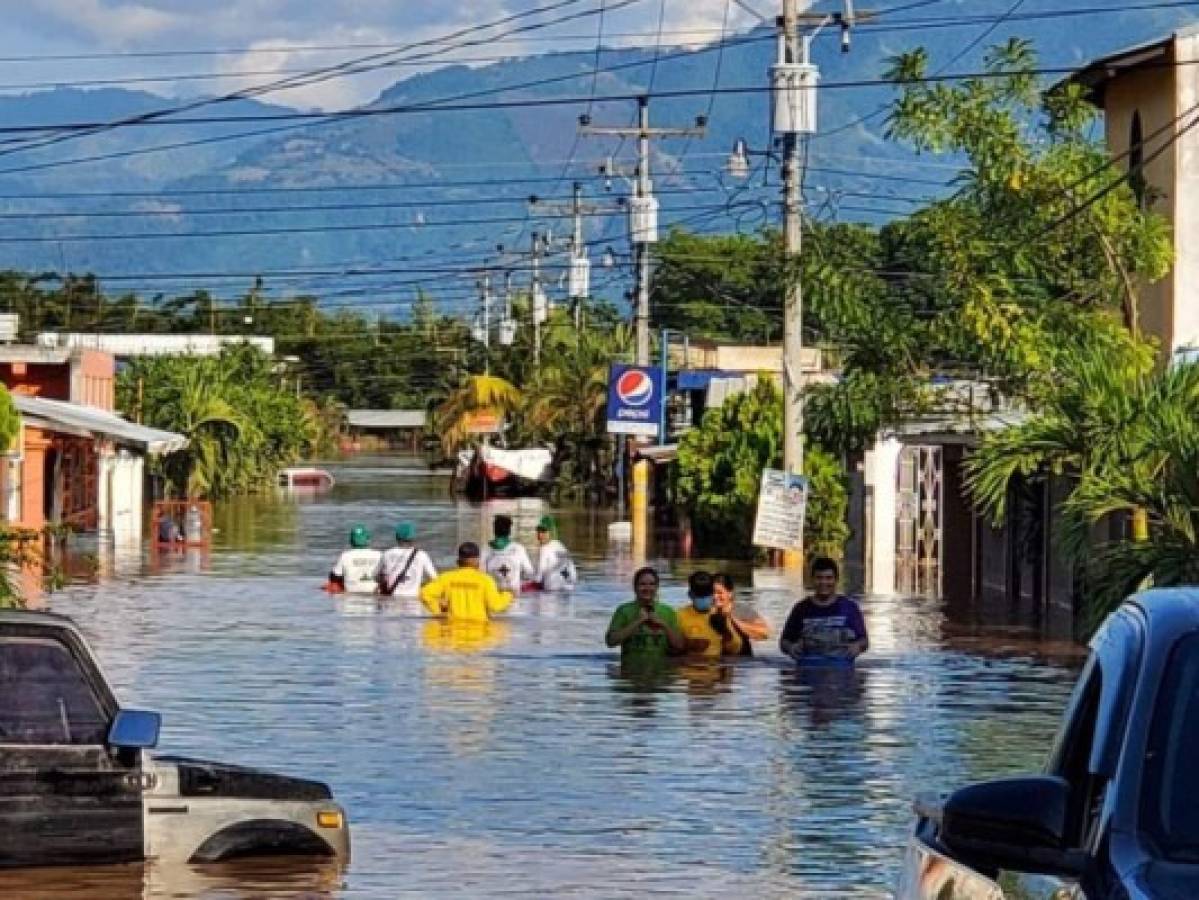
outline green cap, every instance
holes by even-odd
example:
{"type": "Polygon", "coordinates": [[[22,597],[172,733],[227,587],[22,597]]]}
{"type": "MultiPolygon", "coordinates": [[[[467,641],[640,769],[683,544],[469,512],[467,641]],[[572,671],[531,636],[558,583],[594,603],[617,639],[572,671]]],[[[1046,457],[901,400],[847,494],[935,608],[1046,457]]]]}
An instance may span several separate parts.
{"type": "Polygon", "coordinates": [[[541,518],[537,523],[536,530],[540,531],[544,531],[552,533],[556,533],[557,529],[557,523],[553,516],[547,515],[541,518]]]}
{"type": "Polygon", "coordinates": [[[356,524],[351,529],[349,535],[349,542],[352,548],[359,549],[369,546],[371,539],[371,535],[368,529],[364,526],[360,524],[356,524]]]}
{"type": "Polygon", "coordinates": [[[400,541],[412,541],[415,536],[415,528],[413,524],[409,522],[402,522],[395,527],[395,538],[400,541]]]}

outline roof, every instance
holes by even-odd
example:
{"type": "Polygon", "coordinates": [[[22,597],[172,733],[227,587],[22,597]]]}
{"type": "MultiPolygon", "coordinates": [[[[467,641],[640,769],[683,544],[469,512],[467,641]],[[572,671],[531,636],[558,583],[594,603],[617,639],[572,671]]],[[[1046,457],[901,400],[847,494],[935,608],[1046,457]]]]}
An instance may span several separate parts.
{"type": "Polygon", "coordinates": [[[1172,63],[1174,46],[1177,39],[1193,36],[1199,32],[1199,27],[1191,26],[1178,30],[1154,42],[1130,47],[1092,61],[1066,80],[1079,83],[1088,89],[1091,101],[1100,106],[1104,105],[1104,92],[1109,81],[1142,67],[1161,67],[1172,63]]]}
{"type": "Polygon", "coordinates": [[[383,430],[392,429],[408,429],[425,427],[427,418],[425,410],[381,410],[359,409],[346,411],[346,418],[349,425],[354,428],[383,430]]]}
{"type": "Polygon", "coordinates": [[[35,364],[63,364],[69,361],[73,351],[66,348],[58,349],[28,345],[0,345],[0,363],[8,363],[21,362],[35,364]]]}
{"type": "Polygon", "coordinates": [[[150,428],[130,422],[111,412],[56,400],[13,394],[13,402],[26,421],[53,430],[88,437],[101,437],[152,455],[168,454],[187,447],[188,439],[177,433],[150,428]]]}

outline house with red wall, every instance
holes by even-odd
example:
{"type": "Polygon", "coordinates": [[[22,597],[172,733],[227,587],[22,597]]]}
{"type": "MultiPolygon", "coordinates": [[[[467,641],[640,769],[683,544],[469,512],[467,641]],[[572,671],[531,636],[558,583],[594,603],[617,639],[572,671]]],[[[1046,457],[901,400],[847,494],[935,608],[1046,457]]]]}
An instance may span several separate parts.
{"type": "Polygon", "coordinates": [[[97,350],[10,345],[0,346],[0,381],[7,387],[22,418],[21,435],[6,455],[0,476],[0,516],[12,524],[36,529],[48,524],[65,524],[82,531],[97,531],[127,539],[142,536],[144,465],[145,457],[168,453],[187,445],[184,437],[131,423],[114,412],[116,361],[111,354],[97,350]]]}

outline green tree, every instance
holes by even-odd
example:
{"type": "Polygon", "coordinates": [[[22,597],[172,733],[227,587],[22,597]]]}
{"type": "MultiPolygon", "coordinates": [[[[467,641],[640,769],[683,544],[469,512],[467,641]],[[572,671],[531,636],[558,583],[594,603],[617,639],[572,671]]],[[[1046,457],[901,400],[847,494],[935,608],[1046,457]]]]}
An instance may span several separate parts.
{"type": "Polygon", "coordinates": [[[525,400],[521,410],[522,432],[532,441],[553,443],[559,471],[559,484],[568,490],[588,490],[594,495],[602,492],[608,480],[612,461],[612,440],[606,430],[606,409],[610,363],[629,358],[633,345],[633,332],[626,324],[608,330],[592,327],[579,331],[560,329],[551,330],[545,349],[545,361],[524,393],[525,400]]]}
{"type": "Polygon", "coordinates": [[[145,424],[184,434],[189,445],[157,464],[174,489],[189,496],[220,497],[257,490],[274,483],[279,469],[292,464],[312,451],[318,436],[315,420],[303,399],[281,390],[272,359],[251,346],[228,346],[218,357],[142,358],[134,361],[119,375],[117,400],[124,409],[137,409],[145,424]]]}
{"type": "Polygon", "coordinates": [[[1021,480],[1034,482],[1052,474],[1070,479],[1072,489],[1061,507],[1061,549],[1077,567],[1085,582],[1086,626],[1092,629],[1127,595],[1148,579],[1161,586],[1193,583],[1199,576],[1199,450],[1199,364],[1189,363],[1161,371],[1146,348],[1134,349],[1120,358],[1103,345],[1083,345],[1063,351],[1055,390],[1047,390],[1026,420],[987,436],[966,462],[968,485],[977,503],[997,523],[1005,520],[1011,486],[1021,480]],[[1127,520],[1143,513],[1147,518],[1151,540],[1097,538],[1096,525],[1114,516],[1127,520]]]}
{"type": "MultiPolygon", "coordinates": [[[[680,444],[676,489],[680,503],[691,518],[697,539],[703,544],[733,555],[749,555],[752,551],[752,531],[762,470],[782,466],[782,395],[772,381],[763,378],[752,390],[728,399],[722,406],[706,412],[701,427],[686,434],[680,444]]],[[[814,446],[806,453],[806,468],[812,480],[804,545],[809,552],[840,556],[849,534],[845,519],[849,499],[843,472],[834,458],[814,446]]]]}

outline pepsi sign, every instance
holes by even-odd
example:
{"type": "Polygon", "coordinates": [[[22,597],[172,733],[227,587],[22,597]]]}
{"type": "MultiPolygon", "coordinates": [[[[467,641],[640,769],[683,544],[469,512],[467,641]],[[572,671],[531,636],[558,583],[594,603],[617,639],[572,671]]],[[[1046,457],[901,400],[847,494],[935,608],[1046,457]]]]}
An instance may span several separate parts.
{"type": "Polygon", "coordinates": [[[613,364],[610,371],[608,404],[607,409],[607,431],[611,433],[655,437],[659,434],[663,404],[664,384],[661,369],[654,367],[643,367],[613,364]]]}

